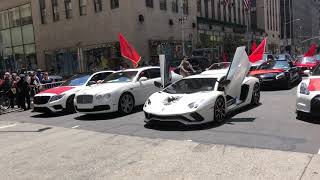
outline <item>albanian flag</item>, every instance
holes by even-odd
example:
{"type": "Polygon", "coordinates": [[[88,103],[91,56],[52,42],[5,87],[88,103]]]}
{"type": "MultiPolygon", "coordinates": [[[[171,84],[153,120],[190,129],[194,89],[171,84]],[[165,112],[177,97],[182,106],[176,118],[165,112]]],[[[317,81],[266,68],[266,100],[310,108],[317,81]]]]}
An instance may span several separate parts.
{"type": "Polygon", "coordinates": [[[251,54],[249,57],[249,61],[252,63],[254,63],[258,61],[263,59],[263,57],[265,50],[267,42],[267,38],[265,38],[260,44],[251,54]]]}
{"type": "Polygon", "coordinates": [[[120,32],[119,37],[120,45],[121,55],[125,58],[129,60],[133,63],[135,67],[139,64],[138,63],[141,59],[141,57],[137,52],[128,42],[120,32]]]}
{"type": "Polygon", "coordinates": [[[255,41],[252,43],[251,49],[251,53],[254,52],[257,47],[257,45],[255,41]]]}
{"type": "Polygon", "coordinates": [[[310,57],[314,56],[315,53],[317,48],[317,45],[313,43],[310,48],[308,52],[304,54],[304,57],[310,57]]]}

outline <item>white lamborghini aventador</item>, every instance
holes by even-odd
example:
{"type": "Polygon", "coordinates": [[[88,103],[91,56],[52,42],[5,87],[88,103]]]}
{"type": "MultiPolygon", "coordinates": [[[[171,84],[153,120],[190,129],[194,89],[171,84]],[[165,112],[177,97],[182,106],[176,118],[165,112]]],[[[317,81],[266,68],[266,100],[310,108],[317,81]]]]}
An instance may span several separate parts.
{"type": "Polygon", "coordinates": [[[224,121],[225,117],[229,112],[250,104],[258,105],[260,102],[260,87],[259,80],[254,77],[246,77],[250,68],[250,63],[244,47],[241,47],[237,49],[233,62],[228,69],[211,70],[202,74],[187,77],[172,84],[163,90],[154,94],[149,97],[144,106],[145,118],[146,123],[159,122],[178,122],[186,125],[199,124],[215,121],[219,123],[224,121]]]}

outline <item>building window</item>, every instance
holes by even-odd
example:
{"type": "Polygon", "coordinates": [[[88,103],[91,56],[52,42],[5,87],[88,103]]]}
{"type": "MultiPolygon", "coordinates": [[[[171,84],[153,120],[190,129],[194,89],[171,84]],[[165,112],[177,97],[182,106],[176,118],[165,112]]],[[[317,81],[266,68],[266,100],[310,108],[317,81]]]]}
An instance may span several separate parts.
{"type": "Polygon", "coordinates": [[[178,13],[179,11],[178,4],[178,0],[173,0],[172,3],[172,12],[178,13]]]}
{"type": "Polygon", "coordinates": [[[9,9],[9,21],[10,27],[13,27],[20,26],[20,14],[18,6],[17,8],[15,8],[9,9]]]}
{"type": "Polygon", "coordinates": [[[119,0],[113,0],[109,1],[111,2],[111,9],[114,9],[119,8],[119,0]]]}
{"type": "Polygon", "coordinates": [[[167,10],[167,0],[160,0],[160,10],[167,10]]]}
{"type": "Polygon", "coordinates": [[[59,21],[60,17],[59,18],[58,5],[58,1],[57,0],[53,0],[51,1],[52,5],[52,9],[53,17],[53,21],[59,21]]]}
{"type": "Polygon", "coordinates": [[[65,0],[65,9],[66,19],[71,19],[72,17],[72,4],[71,0],[65,0]]]}
{"type": "Polygon", "coordinates": [[[79,10],[80,16],[83,16],[87,14],[87,0],[79,0],[79,10]]]}
{"type": "Polygon", "coordinates": [[[197,0],[197,11],[200,15],[201,18],[201,0],[197,0]]]}
{"type": "Polygon", "coordinates": [[[9,22],[8,11],[4,11],[0,12],[0,31],[1,29],[5,29],[9,28],[9,22]]]}
{"type": "Polygon", "coordinates": [[[215,14],[216,11],[215,6],[215,1],[213,0],[211,2],[212,15],[212,19],[216,19],[215,14]]]}
{"type": "Polygon", "coordinates": [[[205,12],[205,17],[208,18],[209,16],[209,7],[208,0],[204,0],[205,12]]]}
{"type": "Polygon", "coordinates": [[[20,7],[21,23],[23,25],[31,24],[33,23],[32,18],[31,9],[31,5],[29,4],[25,4],[27,5],[24,5],[20,7]]]}
{"type": "Polygon", "coordinates": [[[100,0],[94,0],[94,6],[95,12],[101,12],[102,10],[102,1],[100,0]]]}
{"type": "Polygon", "coordinates": [[[153,8],[153,0],[146,0],[146,7],[153,8]]]}
{"type": "Polygon", "coordinates": [[[45,0],[39,0],[40,10],[41,23],[43,24],[47,23],[46,18],[46,9],[45,0]]]}
{"type": "Polygon", "coordinates": [[[183,0],[183,6],[182,4],[183,10],[184,15],[185,14],[189,14],[188,0],[183,0]]]}

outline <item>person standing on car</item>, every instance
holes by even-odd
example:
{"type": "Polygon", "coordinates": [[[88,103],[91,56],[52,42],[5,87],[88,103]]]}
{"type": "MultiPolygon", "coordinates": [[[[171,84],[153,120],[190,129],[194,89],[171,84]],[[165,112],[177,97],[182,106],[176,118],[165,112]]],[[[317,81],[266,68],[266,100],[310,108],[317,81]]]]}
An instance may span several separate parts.
{"type": "Polygon", "coordinates": [[[195,73],[195,71],[192,66],[188,60],[188,58],[186,57],[184,57],[181,62],[180,67],[180,75],[182,75],[184,77],[190,76],[193,73],[195,73]]]}

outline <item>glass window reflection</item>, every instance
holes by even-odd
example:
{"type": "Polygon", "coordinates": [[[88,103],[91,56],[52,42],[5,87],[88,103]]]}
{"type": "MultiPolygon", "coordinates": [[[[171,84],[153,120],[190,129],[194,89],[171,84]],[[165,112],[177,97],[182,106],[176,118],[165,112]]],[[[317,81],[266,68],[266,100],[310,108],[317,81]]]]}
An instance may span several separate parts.
{"type": "Polygon", "coordinates": [[[17,28],[13,28],[11,29],[12,43],[13,46],[22,45],[22,38],[21,27],[15,27],[17,28]]]}
{"type": "Polygon", "coordinates": [[[4,30],[0,31],[0,42],[1,46],[6,47],[10,47],[11,45],[10,30],[8,29],[6,30],[4,30]]]}
{"type": "Polygon", "coordinates": [[[23,46],[16,46],[18,47],[14,47],[13,50],[13,55],[16,66],[15,68],[17,69],[21,69],[26,67],[26,64],[24,60],[24,53],[23,46]]]}
{"type": "Polygon", "coordinates": [[[34,34],[33,25],[25,25],[27,26],[22,26],[22,30],[23,42],[25,44],[29,44],[34,43],[34,34]]]}
{"type": "Polygon", "coordinates": [[[0,12],[0,29],[5,29],[9,28],[9,21],[8,12],[7,10],[5,11],[0,12]]]}
{"type": "Polygon", "coordinates": [[[17,7],[15,8],[9,9],[9,19],[10,27],[13,27],[20,26],[20,15],[19,8],[17,7]]]}
{"type": "Polygon", "coordinates": [[[32,24],[32,18],[31,9],[31,5],[29,4],[25,4],[27,5],[24,5],[20,7],[21,17],[21,24],[23,25],[32,24]]]}

